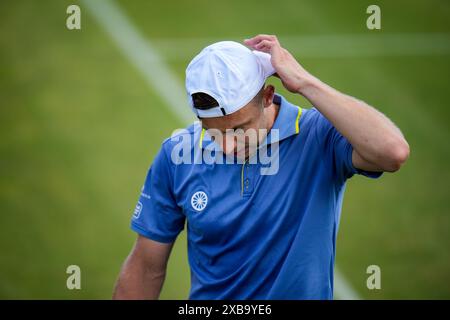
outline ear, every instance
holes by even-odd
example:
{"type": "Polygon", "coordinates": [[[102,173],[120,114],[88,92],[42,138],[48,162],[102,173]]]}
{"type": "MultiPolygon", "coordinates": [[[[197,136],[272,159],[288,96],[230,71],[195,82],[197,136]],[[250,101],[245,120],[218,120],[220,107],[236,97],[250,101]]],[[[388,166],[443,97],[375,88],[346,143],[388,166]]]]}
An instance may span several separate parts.
{"type": "Polygon", "coordinates": [[[275,91],[275,89],[273,85],[268,85],[264,88],[263,93],[263,102],[264,108],[266,108],[273,104],[273,99],[275,91]]]}

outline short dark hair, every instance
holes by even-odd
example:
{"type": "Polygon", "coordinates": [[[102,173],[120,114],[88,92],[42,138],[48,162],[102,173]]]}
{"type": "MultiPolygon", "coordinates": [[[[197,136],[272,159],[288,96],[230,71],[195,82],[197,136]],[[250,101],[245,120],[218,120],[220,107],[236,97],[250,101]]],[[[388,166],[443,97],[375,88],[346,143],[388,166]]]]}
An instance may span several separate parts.
{"type": "MultiPolygon", "coordinates": [[[[198,92],[191,95],[193,103],[194,108],[201,110],[207,110],[219,106],[219,104],[217,100],[208,94],[203,92],[198,92]]],[[[252,100],[254,102],[258,104],[259,106],[260,101],[262,101],[263,96],[264,84],[262,87],[255,96],[252,100]]]]}
{"type": "Polygon", "coordinates": [[[192,98],[193,104],[196,109],[205,110],[211,109],[211,108],[220,106],[219,105],[219,104],[215,98],[214,98],[208,94],[202,92],[192,93],[192,98]]]}
{"type": "Polygon", "coordinates": [[[263,98],[263,93],[265,86],[264,84],[252,100],[254,102],[259,105],[263,98]]]}

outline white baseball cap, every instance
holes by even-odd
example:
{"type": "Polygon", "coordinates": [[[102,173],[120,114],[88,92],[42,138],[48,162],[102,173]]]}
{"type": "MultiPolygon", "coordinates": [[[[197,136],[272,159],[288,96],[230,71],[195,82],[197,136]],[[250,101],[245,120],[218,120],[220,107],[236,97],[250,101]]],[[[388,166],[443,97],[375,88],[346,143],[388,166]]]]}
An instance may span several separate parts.
{"type": "Polygon", "coordinates": [[[193,111],[198,117],[203,118],[219,117],[233,113],[245,106],[256,96],[264,84],[267,78],[276,72],[270,61],[271,55],[258,51],[252,51],[243,45],[233,41],[221,41],[208,46],[201,51],[189,64],[186,70],[186,87],[189,103],[193,111]],[[192,97],[193,93],[205,93],[211,96],[218,102],[218,106],[213,106],[206,108],[195,108],[192,97]]]}

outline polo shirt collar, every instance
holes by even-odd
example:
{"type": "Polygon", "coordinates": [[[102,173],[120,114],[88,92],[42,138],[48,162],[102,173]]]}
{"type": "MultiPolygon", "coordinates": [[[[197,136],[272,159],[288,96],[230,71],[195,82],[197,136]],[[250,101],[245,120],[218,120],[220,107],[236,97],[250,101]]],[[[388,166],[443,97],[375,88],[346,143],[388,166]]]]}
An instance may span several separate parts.
{"type": "Polygon", "coordinates": [[[299,123],[302,111],[301,108],[290,103],[281,95],[275,95],[274,99],[274,103],[279,104],[279,111],[274,123],[266,139],[269,143],[273,143],[281,141],[289,137],[299,133],[299,123]],[[278,130],[278,138],[273,132],[274,130],[278,130]]]}

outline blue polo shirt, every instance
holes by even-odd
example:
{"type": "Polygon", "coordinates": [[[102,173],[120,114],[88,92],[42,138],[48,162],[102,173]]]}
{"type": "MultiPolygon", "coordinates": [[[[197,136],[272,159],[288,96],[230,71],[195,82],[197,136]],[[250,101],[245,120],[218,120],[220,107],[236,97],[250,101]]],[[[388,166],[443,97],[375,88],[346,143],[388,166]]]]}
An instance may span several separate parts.
{"type": "Polygon", "coordinates": [[[267,175],[261,174],[261,168],[266,165],[260,162],[239,164],[202,163],[198,164],[175,163],[171,160],[182,137],[193,138],[189,148],[179,154],[191,155],[193,160],[205,146],[205,138],[200,123],[192,124],[184,133],[165,140],[149,171],[131,222],[131,228],[143,236],[156,241],[166,243],[173,242],[186,223],[188,242],[188,256],[191,273],[190,299],[333,299],[333,275],[336,239],[346,181],[356,173],[375,178],[382,174],[355,169],[352,163],[352,146],[316,108],[302,109],[290,103],[280,95],[275,98],[280,107],[273,129],[278,129],[278,137],[270,133],[266,141],[268,148],[278,142],[279,167],[276,174],[267,175]]]}

